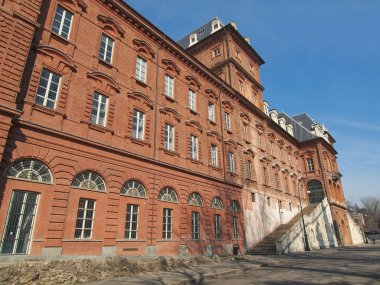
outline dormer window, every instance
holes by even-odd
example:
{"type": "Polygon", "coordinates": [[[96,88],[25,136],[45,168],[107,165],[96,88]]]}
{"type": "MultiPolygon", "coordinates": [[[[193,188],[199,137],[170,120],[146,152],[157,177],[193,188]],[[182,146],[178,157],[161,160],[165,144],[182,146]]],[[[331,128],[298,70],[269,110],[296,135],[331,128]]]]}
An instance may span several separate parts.
{"type": "Polygon", "coordinates": [[[190,35],[190,42],[189,46],[190,46],[196,43],[197,41],[197,35],[198,34],[194,33],[190,35]]]}
{"type": "Polygon", "coordinates": [[[217,19],[215,19],[212,23],[212,33],[217,32],[215,31],[219,30],[221,25],[220,26],[220,21],[217,19]]]}

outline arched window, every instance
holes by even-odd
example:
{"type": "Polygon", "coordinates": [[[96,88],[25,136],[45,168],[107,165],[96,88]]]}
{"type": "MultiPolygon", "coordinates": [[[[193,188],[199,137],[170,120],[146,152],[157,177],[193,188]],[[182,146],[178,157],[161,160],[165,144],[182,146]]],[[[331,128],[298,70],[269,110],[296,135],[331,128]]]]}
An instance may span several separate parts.
{"type": "Polygon", "coordinates": [[[178,203],[178,200],[176,192],[171,188],[167,187],[165,187],[159,192],[158,196],[158,200],[163,201],[175,203],[178,203]]]}
{"type": "Polygon", "coordinates": [[[122,186],[121,190],[121,194],[128,196],[142,198],[146,198],[146,191],[144,187],[139,181],[133,180],[129,180],[122,186]]]}
{"type": "Polygon", "coordinates": [[[98,191],[105,192],[106,189],[104,181],[100,175],[94,172],[90,171],[86,171],[76,175],[72,182],[71,187],[79,188],[81,189],[94,190],[98,191]]]}
{"type": "Polygon", "coordinates": [[[230,208],[231,211],[238,212],[240,211],[240,207],[238,202],[235,200],[234,199],[231,203],[230,208]]]}
{"type": "Polygon", "coordinates": [[[201,196],[197,193],[194,192],[190,194],[188,198],[188,203],[189,205],[203,207],[203,202],[201,196]]]}
{"type": "Polygon", "coordinates": [[[308,190],[309,200],[311,204],[317,204],[321,202],[324,198],[325,197],[323,189],[322,184],[319,180],[312,180],[308,182],[307,187],[308,185],[308,190]]]}
{"type": "Polygon", "coordinates": [[[214,197],[211,202],[211,208],[223,210],[223,205],[222,200],[218,197],[214,197]]]}
{"type": "Polygon", "coordinates": [[[51,173],[49,169],[46,165],[39,161],[31,159],[24,159],[16,162],[7,169],[5,176],[20,179],[49,183],[52,183],[52,177],[51,173]]]}

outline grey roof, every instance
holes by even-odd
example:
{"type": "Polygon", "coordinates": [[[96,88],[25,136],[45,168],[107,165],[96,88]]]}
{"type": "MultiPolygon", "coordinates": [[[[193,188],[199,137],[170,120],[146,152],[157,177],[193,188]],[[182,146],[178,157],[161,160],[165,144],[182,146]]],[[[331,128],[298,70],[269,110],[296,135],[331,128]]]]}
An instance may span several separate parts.
{"type": "Polygon", "coordinates": [[[278,114],[278,118],[284,117],[286,121],[286,124],[291,124],[293,127],[294,138],[298,141],[301,142],[308,141],[317,138],[317,136],[316,136],[310,132],[311,128],[311,125],[315,124],[315,121],[309,116],[305,113],[295,116],[291,117],[286,114],[282,112],[278,114]]]}
{"type": "Polygon", "coordinates": [[[197,35],[197,43],[210,35],[211,35],[212,31],[212,22],[215,20],[219,20],[220,28],[224,26],[224,25],[220,20],[220,19],[216,17],[214,18],[205,24],[196,29],[179,40],[177,42],[183,49],[187,49],[189,47],[190,43],[190,35],[194,33],[198,34],[197,35]]]}
{"type": "Polygon", "coordinates": [[[306,128],[306,129],[311,130],[312,126],[312,125],[316,124],[315,120],[310,117],[307,113],[303,113],[298,115],[292,116],[292,118],[306,128]]]}

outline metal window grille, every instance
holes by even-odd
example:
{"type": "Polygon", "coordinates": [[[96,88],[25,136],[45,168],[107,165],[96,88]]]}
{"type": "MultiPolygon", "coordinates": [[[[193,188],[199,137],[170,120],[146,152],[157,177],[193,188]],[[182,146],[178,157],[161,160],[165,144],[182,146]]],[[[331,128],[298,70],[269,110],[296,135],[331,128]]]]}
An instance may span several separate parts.
{"type": "Polygon", "coordinates": [[[222,235],[221,228],[221,216],[217,214],[215,214],[214,217],[215,234],[215,239],[217,240],[221,240],[222,235]]]}
{"type": "Polygon", "coordinates": [[[36,212],[39,195],[37,193],[22,191],[14,191],[12,195],[2,239],[0,245],[2,254],[27,254],[29,249],[30,241],[32,237],[32,233],[36,212]]]}
{"type": "Polygon", "coordinates": [[[239,237],[238,221],[238,217],[233,217],[233,229],[234,239],[238,239],[239,237]]]}

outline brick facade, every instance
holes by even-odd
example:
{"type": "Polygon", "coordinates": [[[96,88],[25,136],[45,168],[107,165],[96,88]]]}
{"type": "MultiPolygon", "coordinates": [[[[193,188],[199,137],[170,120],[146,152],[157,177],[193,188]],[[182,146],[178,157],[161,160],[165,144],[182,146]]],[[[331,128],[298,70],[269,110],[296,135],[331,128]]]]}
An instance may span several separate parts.
{"type": "MultiPolygon", "coordinates": [[[[40,1],[33,0],[26,8],[23,1],[3,1],[0,17],[1,36],[8,39],[0,48],[6,50],[0,59],[1,108],[1,143],[3,149],[0,173],[8,173],[11,166],[24,159],[39,161],[49,168],[52,178],[51,182],[43,184],[2,174],[0,181],[1,200],[0,221],[7,221],[13,191],[24,191],[40,194],[27,253],[33,255],[49,254],[136,255],[222,254],[231,251],[232,244],[238,243],[243,252],[246,248],[244,211],[252,207],[251,193],[260,193],[279,203],[280,207],[296,209],[298,204],[298,177],[322,180],[325,194],[336,208],[337,224],[345,224],[346,209],[341,184],[328,178],[333,171],[338,172],[333,147],[320,138],[302,145],[264,113],[259,68],[263,61],[246,46],[230,27],[218,36],[205,42],[206,47],[185,51],[130,7],[121,1],[75,0],[46,1],[40,9],[40,1]],[[78,207],[81,198],[96,201],[90,238],[76,238],[78,207]],[[57,95],[52,108],[37,102],[46,70],[60,78],[57,95]],[[86,171],[97,173],[105,183],[105,191],[87,190],[71,186],[75,176],[86,171]],[[239,48],[240,59],[226,58],[214,71],[211,57],[212,47],[223,44],[224,35],[228,38],[231,50],[239,48]],[[57,10],[62,8],[73,15],[68,40],[52,31],[57,10]],[[129,240],[125,237],[127,205],[139,205],[137,238],[129,240]],[[107,99],[105,124],[93,122],[94,94],[100,94],[107,99]],[[122,185],[131,180],[140,182],[146,190],[146,197],[132,197],[121,194],[122,185]],[[163,239],[163,209],[172,209],[172,238],[163,239]],[[99,49],[105,36],[113,41],[112,60],[99,59],[99,49]],[[143,137],[136,137],[134,126],[134,111],[144,115],[143,137]],[[160,191],[167,187],[175,191],[178,201],[174,203],[158,200],[160,191]],[[193,211],[200,214],[199,238],[193,238],[192,221],[193,211]],[[174,127],[173,148],[169,149],[165,144],[166,124],[174,127]],[[136,77],[136,63],[139,59],[146,63],[146,80],[136,77]],[[165,76],[172,78],[174,83],[174,97],[165,96],[165,76]],[[200,194],[202,206],[188,205],[190,193],[200,194]],[[215,215],[221,216],[221,240],[215,238],[215,215]],[[313,156],[317,167],[314,172],[308,172],[306,162],[307,156],[313,156]],[[223,202],[223,209],[212,208],[211,203],[216,196],[223,202]],[[189,89],[196,94],[195,107],[189,109],[189,89]],[[194,144],[190,143],[190,136],[196,138],[196,158],[190,156],[194,144]],[[214,106],[214,120],[209,119],[208,107],[211,102],[214,106]],[[28,30],[20,34],[15,32],[17,25],[28,26],[28,30]],[[211,146],[216,147],[217,161],[213,166],[211,146]],[[240,94],[238,80],[242,80],[246,91],[240,94]],[[229,114],[231,128],[226,128],[225,113],[229,114]],[[35,32],[37,18],[41,27],[35,32]],[[256,100],[252,99],[251,88],[256,95],[256,100]],[[233,209],[232,205],[237,202],[239,209],[233,209]],[[16,16],[17,21],[6,20],[16,16]],[[265,166],[267,178],[262,174],[265,166]]],[[[301,191],[302,204],[308,204],[306,186],[301,191]]],[[[0,224],[4,240],[6,229],[5,222],[0,224]]],[[[345,244],[350,240],[342,229],[345,244]]]]}

